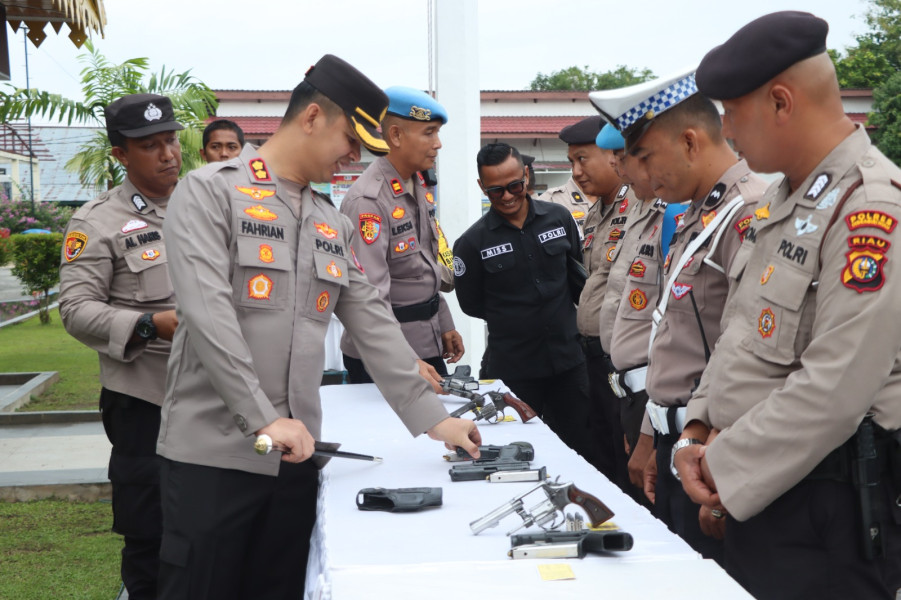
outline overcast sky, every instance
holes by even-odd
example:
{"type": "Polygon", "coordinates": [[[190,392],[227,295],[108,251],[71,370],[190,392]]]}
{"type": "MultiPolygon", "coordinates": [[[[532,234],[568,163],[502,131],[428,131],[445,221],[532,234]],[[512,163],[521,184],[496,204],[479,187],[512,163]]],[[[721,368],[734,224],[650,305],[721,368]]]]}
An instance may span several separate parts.
{"type": "MultiPolygon", "coordinates": [[[[214,89],[290,89],[300,81],[306,69],[324,53],[335,53],[355,65],[381,86],[402,85],[428,88],[428,0],[219,0],[213,3],[187,0],[104,0],[107,16],[105,39],[93,36],[97,46],[114,63],[136,57],[149,57],[154,72],[162,66],[180,71],[187,69],[214,89]]],[[[869,4],[863,0],[756,0],[750,3],[727,0],[625,0],[478,0],[479,85],[482,90],[527,89],[535,75],[579,64],[601,72],[623,65],[651,69],[660,76],[697,63],[705,53],[750,20],[776,10],[807,10],[830,22],[829,47],[841,50],[855,42],[855,35],[868,31],[863,15],[869,4]]],[[[28,42],[31,87],[80,99],[78,51],[67,37],[65,25],[58,36],[48,25],[46,41],[37,50],[28,42]]],[[[25,87],[23,35],[10,32],[12,84],[25,87]]]]}

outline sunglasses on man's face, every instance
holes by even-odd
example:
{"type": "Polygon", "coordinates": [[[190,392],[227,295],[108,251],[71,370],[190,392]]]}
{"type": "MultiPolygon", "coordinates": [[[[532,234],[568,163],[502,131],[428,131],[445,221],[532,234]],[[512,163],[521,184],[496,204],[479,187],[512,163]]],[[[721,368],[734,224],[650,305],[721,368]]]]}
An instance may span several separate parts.
{"type": "Polygon", "coordinates": [[[505,186],[494,186],[483,189],[486,195],[490,200],[500,200],[504,195],[506,191],[513,195],[517,195],[523,192],[526,180],[524,176],[523,179],[511,182],[505,186]]]}

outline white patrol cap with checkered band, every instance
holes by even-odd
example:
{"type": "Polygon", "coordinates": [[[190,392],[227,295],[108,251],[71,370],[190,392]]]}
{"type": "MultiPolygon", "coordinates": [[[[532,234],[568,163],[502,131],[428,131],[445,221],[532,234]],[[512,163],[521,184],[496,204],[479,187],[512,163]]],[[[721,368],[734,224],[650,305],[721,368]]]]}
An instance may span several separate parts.
{"type": "Polygon", "coordinates": [[[618,89],[590,92],[589,100],[605,119],[622,132],[627,140],[643,130],[652,119],[696,93],[698,89],[695,80],[695,68],[681,70],[677,74],[618,89]]]}

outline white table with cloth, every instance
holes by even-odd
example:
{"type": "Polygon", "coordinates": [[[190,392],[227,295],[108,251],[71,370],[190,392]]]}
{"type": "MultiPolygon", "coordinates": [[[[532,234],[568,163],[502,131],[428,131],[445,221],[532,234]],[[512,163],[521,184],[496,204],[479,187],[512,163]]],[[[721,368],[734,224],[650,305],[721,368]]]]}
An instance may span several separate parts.
{"type": "MultiPolygon", "coordinates": [[[[513,560],[506,556],[511,544],[505,533],[523,522],[516,513],[503,518],[498,526],[473,536],[469,523],[534,487],[536,483],[451,482],[448,471],[452,464],[443,459],[444,446],[425,435],[413,439],[373,384],[328,386],[321,388],[324,417],[322,440],[343,443],[342,450],[384,457],[383,463],[333,458],[323,471],[317,522],[313,537],[305,592],[308,599],[410,598],[459,599],[487,598],[544,599],[573,596],[590,597],[683,598],[696,600],[698,591],[718,600],[752,598],[713,561],[706,560],[564,444],[537,418],[523,424],[510,408],[517,421],[479,425],[484,444],[502,445],[517,441],[531,442],[535,451],[534,467],[546,466],[548,474],[599,498],[616,514],[611,521],[634,537],[634,547],[629,551],[587,556],[583,559],[539,559],[513,560]],[[443,506],[410,513],[364,512],[356,508],[357,492],[367,488],[442,487],[443,506]],[[575,579],[545,580],[539,572],[539,565],[565,565],[570,566],[575,579]]],[[[449,412],[465,403],[464,398],[445,397],[449,412]]],[[[546,496],[539,491],[525,499],[528,509],[546,496]]],[[[581,512],[574,504],[566,512],[581,512]]]]}

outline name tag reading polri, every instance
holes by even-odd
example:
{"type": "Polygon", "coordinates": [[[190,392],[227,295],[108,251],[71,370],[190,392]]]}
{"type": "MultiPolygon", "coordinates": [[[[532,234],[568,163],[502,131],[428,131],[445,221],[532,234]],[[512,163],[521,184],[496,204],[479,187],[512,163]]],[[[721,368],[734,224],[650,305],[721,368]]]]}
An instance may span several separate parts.
{"type": "Polygon", "coordinates": [[[485,249],[482,249],[480,252],[482,259],[488,259],[501,254],[509,253],[513,253],[513,247],[511,243],[507,243],[485,249]]]}
{"type": "Polygon", "coordinates": [[[554,239],[566,236],[566,230],[562,227],[561,227],[541,233],[538,236],[539,242],[542,244],[554,239]]]}

